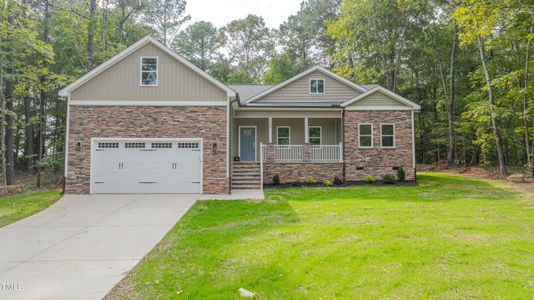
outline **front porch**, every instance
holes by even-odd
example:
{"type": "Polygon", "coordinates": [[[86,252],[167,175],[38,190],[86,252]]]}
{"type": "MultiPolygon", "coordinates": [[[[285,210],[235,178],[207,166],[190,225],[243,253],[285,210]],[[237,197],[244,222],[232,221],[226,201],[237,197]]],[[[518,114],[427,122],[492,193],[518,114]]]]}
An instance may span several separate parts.
{"type": "Polygon", "coordinates": [[[343,127],[341,120],[341,112],[337,110],[330,110],[326,111],[281,111],[277,112],[241,111],[236,112],[233,123],[232,154],[234,161],[245,162],[280,163],[339,163],[343,161],[343,147],[342,143],[343,127]]]}

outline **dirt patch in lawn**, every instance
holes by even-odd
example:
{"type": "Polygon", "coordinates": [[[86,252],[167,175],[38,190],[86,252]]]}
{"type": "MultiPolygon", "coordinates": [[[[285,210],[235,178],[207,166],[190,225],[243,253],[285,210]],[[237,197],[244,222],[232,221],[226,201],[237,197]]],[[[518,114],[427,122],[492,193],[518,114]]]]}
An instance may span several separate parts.
{"type": "MultiPolygon", "coordinates": [[[[441,163],[433,165],[418,165],[417,168],[418,171],[429,172],[444,172],[466,176],[476,178],[483,179],[506,180],[506,177],[501,175],[500,174],[481,167],[472,166],[468,167],[451,167],[444,163],[441,163]]],[[[509,182],[511,188],[519,192],[523,193],[527,193],[534,194],[534,178],[527,176],[524,183],[517,183],[509,182]]]]}

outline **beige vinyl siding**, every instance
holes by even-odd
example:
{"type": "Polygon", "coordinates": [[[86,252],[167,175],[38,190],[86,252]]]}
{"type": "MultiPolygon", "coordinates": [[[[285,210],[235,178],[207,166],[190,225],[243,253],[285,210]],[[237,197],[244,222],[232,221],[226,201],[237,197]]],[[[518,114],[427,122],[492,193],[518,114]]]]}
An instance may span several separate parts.
{"type": "Polygon", "coordinates": [[[111,100],[174,101],[180,100],[185,101],[226,101],[226,92],[213,84],[151,43],[148,43],[87,82],[78,88],[71,92],[71,100],[111,100]],[[158,86],[140,86],[140,59],[143,56],[158,57],[158,86]]]}
{"type": "MultiPolygon", "coordinates": [[[[240,119],[234,119],[232,142],[233,144],[233,156],[238,156],[239,150],[239,126],[256,126],[257,130],[257,143],[256,151],[258,160],[260,156],[259,144],[268,144],[268,118],[262,118],[255,119],[249,118],[242,118],[240,119]]],[[[322,130],[322,145],[337,145],[341,140],[341,119],[310,118],[308,121],[309,126],[321,126],[322,130]]],[[[304,118],[296,118],[292,119],[288,118],[273,118],[272,131],[273,144],[277,144],[277,126],[291,126],[291,131],[290,136],[292,145],[300,145],[304,144],[304,118]]]]}
{"type": "Polygon", "coordinates": [[[400,102],[381,92],[377,91],[357,101],[347,107],[403,107],[407,107],[406,105],[400,102]]]}
{"type": "Polygon", "coordinates": [[[360,95],[361,93],[349,86],[319,71],[315,71],[302,78],[295,81],[257,100],[257,102],[263,102],[300,101],[308,101],[312,100],[321,101],[345,101],[360,95]],[[318,79],[325,79],[325,90],[324,94],[310,94],[309,85],[309,80],[313,78],[318,79]]]}

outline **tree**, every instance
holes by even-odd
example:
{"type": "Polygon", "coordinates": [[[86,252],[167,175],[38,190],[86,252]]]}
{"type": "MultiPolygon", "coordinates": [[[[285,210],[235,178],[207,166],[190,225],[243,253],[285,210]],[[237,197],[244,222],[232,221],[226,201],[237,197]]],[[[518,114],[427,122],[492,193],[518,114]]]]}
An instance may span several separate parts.
{"type": "Polygon", "coordinates": [[[170,45],[170,43],[178,33],[181,25],[190,19],[190,15],[185,15],[186,4],[186,0],[150,0],[149,9],[147,16],[147,20],[151,25],[158,39],[165,45],[170,45]]]}
{"type": "Polygon", "coordinates": [[[173,48],[204,71],[208,70],[213,63],[221,56],[220,50],[224,43],[224,35],[215,28],[211,22],[200,21],[189,26],[176,37],[173,43],[173,48]]]}
{"type": "Polygon", "coordinates": [[[328,64],[327,56],[328,52],[333,45],[333,41],[326,32],[326,23],[335,19],[338,15],[339,6],[341,2],[340,0],[306,0],[301,3],[300,9],[296,15],[292,15],[284,22],[280,26],[278,33],[279,41],[284,51],[291,53],[296,57],[300,64],[321,64],[327,66],[328,64]]]}
{"type": "Polygon", "coordinates": [[[268,68],[267,72],[263,76],[263,80],[265,83],[276,84],[281,82],[294,76],[308,68],[310,66],[306,63],[298,60],[296,56],[290,52],[286,52],[279,55],[274,56],[268,63],[268,68]]]}
{"type": "Polygon", "coordinates": [[[232,62],[236,63],[242,74],[241,79],[247,82],[259,82],[267,66],[267,57],[272,50],[273,46],[270,40],[270,31],[265,25],[263,18],[253,15],[248,15],[245,19],[235,20],[226,25],[223,30],[227,38],[227,42],[226,46],[232,62]]]}
{"type": "Polygon", "coordinates": [[[383,83],[389,90],[396,91],[398,83],[399,72],[405,52],[409,50],[406,41],[410,40],[411,29],[409,15],[397,1],[383,0],[371,1],[347,0],[342,4],[339,18],[328,23],[327,31],[330,37],[336,41],[335,49],[331,58],[334,70],[344,76],[360,81],[383,83]]]}

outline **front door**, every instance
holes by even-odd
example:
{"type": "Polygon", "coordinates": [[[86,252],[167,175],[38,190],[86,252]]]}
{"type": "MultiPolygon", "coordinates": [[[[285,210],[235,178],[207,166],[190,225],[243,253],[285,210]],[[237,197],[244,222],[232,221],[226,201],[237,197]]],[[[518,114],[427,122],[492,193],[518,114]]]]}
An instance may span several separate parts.
{"type": "Polygon", "coordinates": [[[240,149],[240,161],[256,161],[256,127],[239,127],[240,149]]]}

